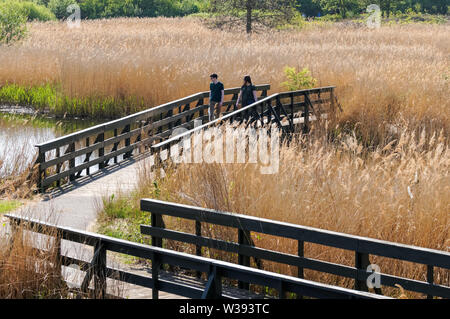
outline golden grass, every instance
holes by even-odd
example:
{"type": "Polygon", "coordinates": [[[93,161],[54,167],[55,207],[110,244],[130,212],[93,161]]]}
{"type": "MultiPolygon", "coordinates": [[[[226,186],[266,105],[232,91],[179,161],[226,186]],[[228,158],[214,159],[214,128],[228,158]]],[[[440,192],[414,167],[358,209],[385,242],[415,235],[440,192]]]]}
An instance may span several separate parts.
{"type": "MultiPolygon", "coordinates": [[[[411,130],[403,127],[403,131],[392,137],[394,142],[370,152],[364,151],[363,145],[351,134],[342,134],[333,144],[318,136],[306,140],[298,140],[289,145],[282,145],[280,152],[280,171],[273,175],[262,175],[255,164],[179,164],[176,168],[167,171],[167,176],[161,180],[156,193],[152,177],[144,165],[140,175],[138,198],[155,197],[160,199],[233,212],[351,234],[445,251],[450,250],[450,151],[447,139],[442,133],[427,138],[425,132],[418,136],[411,130]]],[[[371,262],[379,265],[382,272],[413,279],[426,281],[426,268],[416,264],[372,256],[371,262]]],[[[311,244],[305,244],[305,256],[347,265],[354,266],[354,254],[348,251],[311,244]]],[[[297,254],[297,241],[253,233],[252,237],[258,247],[297,254]]],[[[353,288],[353,280],[317,272],[305,269],[305,278],[353,288]]],[[[237,241],[236,230],[217,226],[207,227],[203,229],[204,235],[231,241],[237,241]]],[[[170,228],[195,233],[194,224],[185,221],[166,217],[166,225],[170,228]]],[[[264,269],[296,276],[297,268],[270,262],[263,262],[264,269]]],[[[450,285],[450,274],[448,270],[437,269],[435,277],[436,283],[450,285]]],[[[193,247],[169,241],[169,248],[195,253],[193,247]]],[[[208,255],[237,262],[236,256],[210,250],[208,255]]],[[[399,289],[385,289],[385,293],[395,296],[400,294],[399,289]]],[[[421,296],[417,294],[408,294],[413,297],[421,296]]]]}
{"type": "Polygon", "coordinates": [[[408,121],[433,120],[436,126],[449,128],[449,75],[448,53],[450,48],[449,25],[424,25],[386,26],[378,30],[344,27],[314,28],[303,31],[271,31],[253,35],[250,40],[246,34],[209,29],[197,19],[182,18],[122,19],[83,21],[81,29],[69,29],[63,22],[31,23],[30,37],[21,45],[0,48],[0,84],[15,83],[22,85],[39,85],[47,82],[61,84],[63,93],[71,97],[111,97],[122,99],[131,96],[142,98],[148,107],[208,89],[209,74],[216,71],[227,88],[241,85],[243,75],[251,74],[255,83],[272,83],[272,93],[280,90],[280,83],[285,80],[282,70],[285,66],[308,67],[320,85],[337,85],[337,94],[345,111],[343,122],[361,122],[368,139],[386,122],[391,122],[401,112],[408,121]]]}
{"type": "Polygon", "coordinates": [[[66,298],[68,295],[68,290],[61,275],[61,261],[57,252],[53,238],[56,233],[53,231],[46,231],[46,238],[42,237],[40,241],[41,247],[44,251],[39,252],[31,248],[36,241],[36,237],[29,232],[32,228],[25,226],[20,226],[16,227],[14,233],[8,236],[4,233],[5,227],[3,223],[0,235],[0,298],[5,299],[26,299],[35,298],[39,299],[48,298],[66,298]]]}

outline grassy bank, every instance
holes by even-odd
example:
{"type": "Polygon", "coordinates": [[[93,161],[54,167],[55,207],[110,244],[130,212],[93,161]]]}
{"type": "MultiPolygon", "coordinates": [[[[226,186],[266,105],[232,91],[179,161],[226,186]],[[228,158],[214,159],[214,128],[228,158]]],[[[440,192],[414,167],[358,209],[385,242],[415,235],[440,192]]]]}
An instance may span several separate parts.
{"type": "Polygon", "coordinates": [[[138,98],[128,97],[121,98],[107,97],[94,97],[90,96],[81,98],[65,96],[59,85],[54,85],[46,84],[38,86],[32,86],[28,87],[15,84],[10,85],[6,84],[0,88],[0,104],[11,105],[30,106],[39,112],[44,112],[57,117],[82,117],[94,119],[104,119],[121,117],[138,111],[145,108],[143,101],[138,98]]]}
{"type": "Polygon", "coordinates": [[[0,214],[3,214],[14,210],[18,208],[22,205],[19,201],[11,200],[0,200],[0,214]]]}

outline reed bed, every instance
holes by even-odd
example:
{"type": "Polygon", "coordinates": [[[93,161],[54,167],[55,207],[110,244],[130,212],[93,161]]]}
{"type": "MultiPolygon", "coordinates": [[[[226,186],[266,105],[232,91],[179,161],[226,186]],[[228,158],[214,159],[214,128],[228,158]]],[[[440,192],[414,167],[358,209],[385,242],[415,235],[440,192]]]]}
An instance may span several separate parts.
{"type": "Polygon", "coordinates": [[[36,237],[29,231],[34,229],[29,226],[17,226],[11,229],[14,231],[9,234],[5,232],[5,224],[3,224],[0,233],[0,298],[5,299],[53,299],[68,298],[69,291],[61,275],[61,261],[56,249],[54,238],[56,231],[48,230],[45,237],[40,237],[41,252],[33,249],[33,245],[36,241],[36,237]]]}
{"type": "MultiPolygon", "coordinates": [[[[284,81],[283,68],[287,65],[300,68],[308,67],[320,85],[337,85],[337,94],[345,112],[342,122],[353,124],[360,122],[368,139],[380,130],[379,126],[401,114],[409,121],[435,120],[437,126],[448,128],[449,120],[448,106],[449,78],[448,52],[450,48],[449,25],[409,25],[383,26],[379,31],[340,25],[302,30],[266,31],[249,37],[242,33],[210,29],[195,18],[159,18],[137,19],[120,18],[107,20],[83,21],[80,29],[70,29],[62,22],[31,23],[29,38],[20,45],[0,48],[0,85],[13,84],[30,87],[50,84],[55,88],[60,99],[86,99],[88,103],[69,103],[56,111],[60,114],[122,115],[208,89],[209,73],[216,72],[226,87],[240,86],[244,74],[251,74],[256,83],[271,83],[273,93],[282,90],[280,83],[284,81]],[[110,102],[97,103],[99,98],[110,102]]],[[[40,104],[46,98],[37,98],[40,104]]]]}
{"type": "MultiPolygon", "coordinates": [[[[139,188],[134,196],[136,199],[149,197],[244,214],[280,221],[445,251],[450,250],[450,152],[447,137],[440,133],[427,137],[424,129],[419,135],[409,128],[404,128],[392,138],[392,143],[368,152],[354,134],[341,134],[331,144],[326,138],[317,136],[308,139],[297,137],[289,145],[283,144],[280,150],[280,171],[272,175],[262,175],[257,164],[182,164],[166,169],[166,176],[156,181],[148,166],[142,165],[140,173],[139,188]]],[[[392,259],[372,256],[371,262],[380,266],[382,272],[413,279],[426,281],[426,268],[415,264],[392,259]]],[[[305,244],[305,256],[346,265],[354,266],[354,254],[348,251],[311,244],[305,244]]],[[[297,241],[261,234],[253,233],[252,237],[256,246],[297,255],[297,241]]],[[[305,278],[346,287],[353,287],[353,280],[305,269],[305,278]]],[[[204,235],[229,241],[237,242],[237,232],[231,228],[204,225],[203,229],[204,235]]],[[[165,217],[167,227],[194,233],[194,224],[180,219],[165,217]]],[[[264,269],[296,276],[297,268],[272,262],[263,261],[264,269]]],[[[215,250],[206,250],[206,255],[237,263],[237,257],[215,250]]],[[[436,283],[449,286],[450,274],[448,270],[438,269],[436,273],[436,283]]],[[[168,241],[168,248],[195,253],[195,248],[191,245],[168,241]]],[[[399,289],[387,288],[383,292],[397,297],[402,293],[399,289]]],[[[408,297],[422,297],[418,294],[407,292],[408,297]]]]}

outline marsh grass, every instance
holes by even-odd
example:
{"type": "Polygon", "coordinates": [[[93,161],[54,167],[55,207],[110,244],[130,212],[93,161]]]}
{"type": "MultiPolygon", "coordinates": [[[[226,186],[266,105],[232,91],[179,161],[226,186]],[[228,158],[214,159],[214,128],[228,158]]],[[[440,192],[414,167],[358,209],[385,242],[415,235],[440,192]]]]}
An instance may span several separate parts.
{"type": "MultiPolygon", "coordinates": [[[[447,137],[441,131],[428,136],[425,127],[419,135],[412,129],[403,126],[399,132],[390,136],[391,142],[370,151],[352,134],[342,133],[330,141],[327,133],[313,134],[308,139],[297,137],[289,145],[283,144],[280,150],[280,171],[273,175],[262,175],[257,164],[182,164],[166,169],[164,178],[156,178],[150,167],[143,165],[140,171],[139,187],[132,196],[121,196],[120,200],[107,202],[111,228],[118,219],[112,212],[127,202],[130,210],[139,209],[139,198],[152,198],[250,215],[275,220],[422,247],[448,251],[450,243],[450,200],[450,151],[447,137]]],[[[371,262],[380,266],[382,272],[403,277],[426,281],[426,268],[415,264],[382,257],[372,257],[371,262]]],[[[354,267],[354,254],[348,251],[305,243],[305,256],[354,267]]],[[[297,241],[255,233],[251,234],[256,246],[295,255],[297,251],[297,241]]],[[[237,233],[235,229],[205,224],[202,228],[203,236],[237,242],[237,233]]],[[[326,283],[353,288],[353,280],[305,269],[305,278],[326,283]]],[[[176,218],[165,217],[166,228],[195,233],[195,223],[176,218]]],[[[263,260],[263,269],[295,276],[298,268],[263,260]]],[[[212,249],[203,249],[204,256],[237,262],[237,256],[212,249]]],[[[195,254],[195,248],[191,245],[167,240],[165,247],[195,254]]],[[[449,285],[450,273],[446,270],[437,268],[435,279],[438,284],[449,285]]],[[[397,297],[401,296],[401,290],[394,288],[384,288],[384,293],[397,297]]],[[[120,219],[122,224],[128,225],[137,221],[134,215],[120,219]]],[[[420,294],[405,292],[408,297],[420,298],[420,294]]],[[[127,229],[133,232],[139,232],[138,227],[127,229]]]]}
{"type": "MultiPolygon", "coordinates": [[[[256,83],[271,83],[273,93],[282,90],[281,83],[286,80],[283,70],[286,66],[309,69],[312,76],[318,80],[317,86],[336,85],[338,98],[344,110],[340,127],[355,130],[370,144],[382,139],[386,126],[402,116],[410,127],[428,121],[448,132],[449,124],[448,77],[449,25],[404,25],[384,26],[378,30],[336,24],[326,28],[311,28],[304,30],[268,30],[248,38],[245,34],[211,29],[194,18],[164,18],[130,19],[121,18],[95,21],[83,21],[81,29],[69,29],[63,22],[31,23],[29,39],[20,46],[0,48],[0,86],[10,86],[12,91],[20,91],[15,85],[21,88],[39,88],[24,95],[19,101],[36,100],[38,107],[50,103],[48,107],[58,114],[100,116],[118,116],[151,107],[207,89],[209,81],[208,75],[213,72],[218,73],[226,87],[241,86],[243,74],[251,74],[256,83]]],[[[14,97],[20,93],[4,93],[14,97]]]]}
{"type": "Polygon", "coordinates": [[[32,248],[36,241],[36,236],[32,234],[33,227],[27,226],[17,226],[13,228],[13,232],[8,235],[5,231],[5,224],[3,224],[0,234],[1,239],[0,244],[0,298],[5,299],[52,299],[67,298],[69,293],[68,289],[61,275],[61,261],[56,249],[53,238],[57,234],[51,230],[44,232],[45,236],[40,236],[41,252],[32,248]]]}

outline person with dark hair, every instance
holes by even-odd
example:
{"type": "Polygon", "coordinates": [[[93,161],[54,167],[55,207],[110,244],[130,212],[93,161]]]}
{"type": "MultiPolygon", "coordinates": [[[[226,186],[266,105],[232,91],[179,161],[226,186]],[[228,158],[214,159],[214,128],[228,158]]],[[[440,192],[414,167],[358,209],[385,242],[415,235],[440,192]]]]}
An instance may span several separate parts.
{"type": "Polygon", "coordinates": [[[211,82],[210,85],[209,106],[208,113],[209,117],[209,121],[211,121],[215,119],[216,118],[215,114],[217,111],[218,115],[217,117],[220,116],[220,113],[224,99],[224,85],[220,82],[218,80],[218,75],[214,73],[210,75],[211,82]]]}
{"type": "Polygon", "coordinates": [[[238,108],[239,101],[240,101],[242,97],[242,107],[244,107],[256,102],[257,102],[256,88],[252,83],[251,77],[248,75],[244,77],[244,82],[242,86],[238,97],[236,103],[236,108],[238,108]]]}

